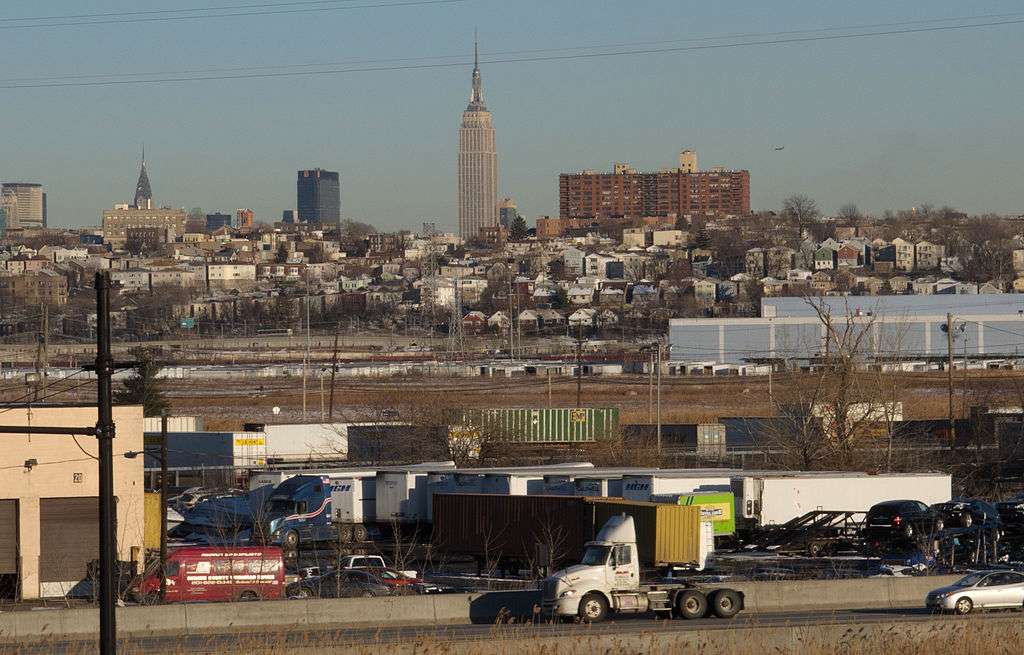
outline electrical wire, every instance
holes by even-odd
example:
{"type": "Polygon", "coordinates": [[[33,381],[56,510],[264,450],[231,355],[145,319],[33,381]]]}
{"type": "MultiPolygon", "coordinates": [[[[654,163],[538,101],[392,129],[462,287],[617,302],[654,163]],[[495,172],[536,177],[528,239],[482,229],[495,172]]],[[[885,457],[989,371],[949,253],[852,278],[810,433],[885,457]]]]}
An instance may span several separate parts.
{"type": "MultiPolygon", "coordinates": [[[[603,52],[571,54],[530,56],[487,59],[481,63],[492,64],[531,63],[673,53],[751,47],[797,44],[830,41],[954,31],[1016,25],[1024,23],[1024,19],[1009,19],[966,24],[856,32],[848,34],[831,34],[724,43],[657,48],[621,49],[603,52]]],[[[301,77],[369,72],[389,72],[463,67],[468,64],[462,62],[430,63],[391,66],[371,66],[347,68],[331,68],[309,71],[255,72],[226,75],[172,76],[135,80],[114,80],[79,82],[36,82],[0,85],[0,89],[92,87],[208,81],[218,81],[301,77]]]]}
{"type": "MultiPolygon", "coordinates": [[[[428,5],[442,5],[466,2],[469,0],[402,0],[395,2],[360,4],[347,4],[343,6],[273,9],[253,11],[229,11],[222,13],[210,13],[180,16],[136,17],[104,18],[97,20],[71,20],[63,22],[40,22],[33,24],[12,24],[0,25],[0,30],[20,30],[45,28],[89,26],[119,24],[159,23],[216,18],[226,18],[294,14],[305,14],[331,11],[428,5]]],[[[357,0],[346,0],[350,2],[357,0]]]]}
{"type": "MultiPolygon", "coordinates": [[[[671,44],[695,43],[738,38],[764,38],[796,34],[810,34],[822,32],[933,24],[942,22],[973,21],[987,19],[1021,17],[1024,13],[970,16],[942,19],[919,20],[851,26],[837,26],[770,32],[727,34],[678,39],[612,43],[562,47],[491,51],[484,53],[485,61],[489,57],[543,53],[567,52],[671,44]]],[[[177,70],[148,71],[117,73],[101,73],[43,77],[0,78],[0,82],[39,81],[172,75],[209,74],[215,72],[274,70],[335,66],[354,64],[375,64],[400,62],[433,61],[455,59],[464,64],[468,61],[465,53],[458,54],[380,59],[349,59],[326,62],[312,62],[265,66],[243,66],[177,70]]]]}

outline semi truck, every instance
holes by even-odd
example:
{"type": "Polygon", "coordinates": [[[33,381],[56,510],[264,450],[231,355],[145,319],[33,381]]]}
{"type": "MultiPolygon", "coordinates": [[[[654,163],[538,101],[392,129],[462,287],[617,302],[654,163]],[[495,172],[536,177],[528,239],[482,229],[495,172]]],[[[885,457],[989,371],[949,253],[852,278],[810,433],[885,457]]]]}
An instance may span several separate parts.
{"type": "Polygon", "coordinates": [[[641,556],[633,517],[624,513],[608,519],[594,540],[587,542],[580,563],[554,573],[542,581],[542,611],[545,616],[561,620],[578,618],[583,622],[596,623],[605,620],[612,613],[633,614],[651,611],[660,618],[679,617],[689,619],[702,618],[710,614],[722,618],[731,618],[744,608],[744,598],[741,592],[728,588],[706,587],[686,582],[670,583],[652,583],[641,580],[641,556]]]}

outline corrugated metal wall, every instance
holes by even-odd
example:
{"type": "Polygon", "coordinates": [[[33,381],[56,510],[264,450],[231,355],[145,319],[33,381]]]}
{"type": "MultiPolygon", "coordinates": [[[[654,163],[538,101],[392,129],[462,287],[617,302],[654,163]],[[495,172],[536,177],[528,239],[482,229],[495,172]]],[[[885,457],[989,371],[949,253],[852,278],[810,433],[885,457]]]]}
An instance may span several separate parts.
{"type": "Polygon", "coordinates": [[[619,408],[569,408],[513,409],[501,408],[466,412],[463,418],[465,425],[480,428],[483,438],[526,443],[557,443],[590,442],[610,438],[617,434],[619,423],[619,408]]]}

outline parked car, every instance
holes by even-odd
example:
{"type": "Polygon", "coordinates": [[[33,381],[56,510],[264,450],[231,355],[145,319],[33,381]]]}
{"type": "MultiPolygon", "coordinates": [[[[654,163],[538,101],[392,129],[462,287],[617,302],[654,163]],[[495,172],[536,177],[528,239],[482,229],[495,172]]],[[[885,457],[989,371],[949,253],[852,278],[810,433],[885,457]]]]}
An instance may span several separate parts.
{"type": "Polygon", "coordinates": [[[395,594],[421,593],[420,587],[424,585],[424,581],[417,577],[410,576],[398,570],[386,568],[366,568],[366,572],[375,576],[395,594]]]}
{"type": "Polygon", "coordinates": [[[1005,532],[1015,534],[1024,534],[1024,498],[1019,498],[1015,500],[1002,502],[996,504],[1005,532]]]}
{"type": "Polygon", "coordinates": [[[993,505],[982,500],[956,499],[948,502],[935,504],[930,507],[943,519],[945,526],[949,527],[953,526],[965,528],[977,527],[992,528],[1000,528],[1002,523],[999,510],[993,505]]]}
{"type": "Polygon", "coordinates": [[[914,500],[894,500],[879,503],[871,507],[866,515],[864,523],[864,536],[870,546],[877,546],[896,540],[908,540],[939,532],[944,528],[944,521],[940,514],[922,502],[914,500]]]}
{"type": "MultiPolygon", "coordinates": [[[[274,599],[281,598],[285,588],[283,555],[281,549],[273,547],[241,547],[226,549],[215,547],[183,547],[170,551],[163,572],[167,579],[165,602],[190,602],[274,599]]],[[[146,569],[133,592],[136,599],[149,605],[158,602],[161,576],[159,561],[154,561],[146,569]]]]}
{"type": "Polygon", "coordinates": [[[288,598],[335,598],[391,596],[391,589],[376,576],[366,571],[360,570],[342,570],[338,569],[318,577],[304,579],[291,584],[286,588],[285,593],[288,598]]]}
{"type": "Polygon", "coordinates": [[[949,586],[930,591],[926,597],[926,606],[934,610],[954,612],[958,614],[968,614],[975,609],[985,609],[1008,608],[1024,609],[1024,574],[1012,571],[981,571],[971,573],[949,586]]]}

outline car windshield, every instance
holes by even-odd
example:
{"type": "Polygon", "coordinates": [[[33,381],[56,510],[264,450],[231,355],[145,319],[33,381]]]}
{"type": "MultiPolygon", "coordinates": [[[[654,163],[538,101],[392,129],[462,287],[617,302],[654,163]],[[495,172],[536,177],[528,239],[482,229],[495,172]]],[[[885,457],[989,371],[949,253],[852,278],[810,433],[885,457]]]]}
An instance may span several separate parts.
{"type": "Polygon", "coordinates": [[[603,566],[607,561],[610,547],[606,546],[600,546],[592,545],[587,547],[580,563],[586,566],[603,566]]]}
{"type": "Polygon", "coordinates": [[[976,573],[972,573],[957,581],[954,586],[961,587],[968,587],[977,585],[982,580],[990,574],[983,572],[978,572],[976,573]]]}

